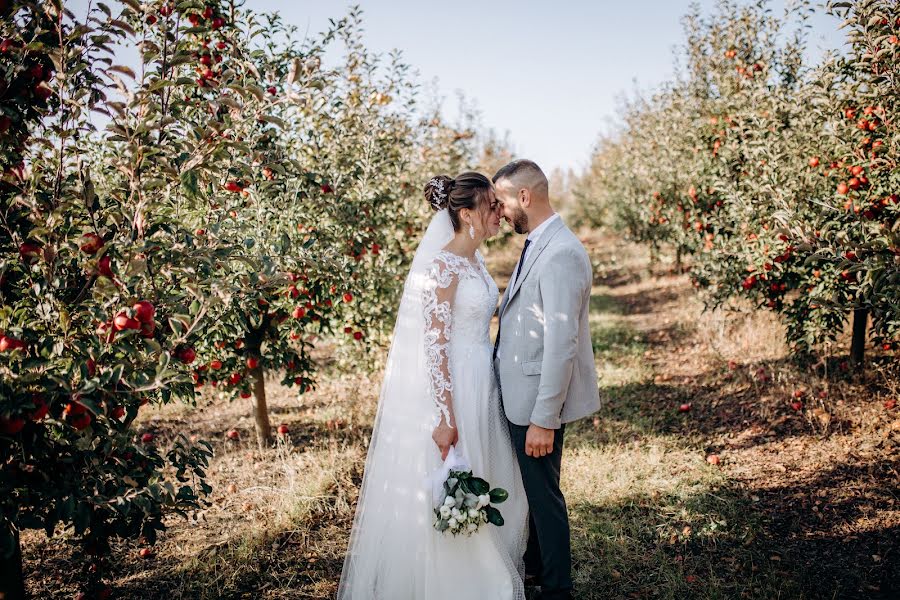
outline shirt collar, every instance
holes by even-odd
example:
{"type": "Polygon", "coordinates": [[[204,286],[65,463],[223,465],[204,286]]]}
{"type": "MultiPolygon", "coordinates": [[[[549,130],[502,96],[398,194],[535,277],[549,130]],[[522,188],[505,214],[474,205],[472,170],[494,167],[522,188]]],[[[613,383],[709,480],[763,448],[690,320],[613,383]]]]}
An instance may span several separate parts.
{"type": "Polygon", "coordinates": [[[558,213],[554,213],[552,216],[547,219],[540,225],[535,229],[528,234],[527,238],[530,242],[532,244],[536,243],[538,239],[542,234],[554,220],[560,218],[558,213]]]}

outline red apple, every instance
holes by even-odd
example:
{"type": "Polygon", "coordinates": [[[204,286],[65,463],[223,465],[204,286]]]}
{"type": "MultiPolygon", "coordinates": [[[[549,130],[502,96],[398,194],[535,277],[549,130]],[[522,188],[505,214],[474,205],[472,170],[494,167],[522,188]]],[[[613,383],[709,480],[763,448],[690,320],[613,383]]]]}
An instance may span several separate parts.
{"type": "Polygon", "coordinates": [[[149,548],[141,548],[138,553],[140,558],[144,559],[148,559],[152,558],[154,554],[152,550],[149,548]]]}
{"type": "Polygon", "coordinates": [[[803,409],[803,403],[800,401],[795,401],[791,403],[791,408],[796,411],[799,411],[803,409]]]}
{"type": "Polygon", "coordinates": [[[145,323],[151,322],[155,315],[155,307],[149,301],[138,301],[133,307],[135,312],[135,316],[140,322],[145,323]]]}
{"type": "Polygon", "coordinates": [[[257,357],[252,356],[247,358],[246,363],[248,368],[250,369],[254,369],[259,366],[259,361],[257,357]]]}
{"type": "Polygon", "coordinates": [[[234,192],[240,192],[242,188],[238,182],[232,180],[227,182],[224,187],[227,191],[234,192]]]}
{"type": "Polygon", "coordinates": [[[75,430],[80,431],[84,429],[90,425],[92,419],[90,414],[84,413],[86,414],[81,414],[74,417],[69,421],[70,424],[75,430]]]}
{"type": "Polygon", "coordinates": [[[154,440],[155,436],[151,433],[144,433],[141,437],[141,442],[147,444],[151,443],[154,440]]]}
{"type": "Polygon", "coordinates": [[[353,298],[352,294],[350,293],[347,293],[343,294],[343,302],[348,303],[352,302],[353,298]]]}
{"type": "Polygon", "coordinates": [[[33,243],[26,243],[19,245],[19,251],[20,257],[27,265],[37,261],[40,256],[41,250],[41,246],[33,243]]]}
{"type": "Polygon", "coordinates": [[[222,362],[219,360],[214,360],[209,363],[209,367],[213,370],[220,370],[222,367],[222,362]]]}
{"type": "Polygon", "coordinates": [[[31,419],[36,422],[41,420],[46,417],[49,412],[49,407],[41,395],[34,395],[32,400],[36,407],[31,415],[31,419]]]}
{"type": "Polygon", "coordinates": [[[140,326],[141,335],[146,338],[150,338],[154,337],[156,325],[155,321],[148,321],[150,322],[141,323],[140,326]]]}
{"type": "Polygon", "coordinates": [[[247,391],[243,391],[240,393],[240,397],[243,399],[248,399],[251,397],[251,393],[247,391]]]}
{"type": "Polygon", "coordinates": [[[220,17],[215,17],[212,21],[211,25],[213,30],[217,30],[223,27],[225,23],[224,19],[220,17]]]}
{"type": "Polygon", "coordinates": [[[186,347],[181,349],[176,353],[176,357],[184,364],[190,364],[195,361],[196,355],[195,350],[191,347],[186,347]]]}
{"type": "Polygon", "coordinates": [[[34,95],[41,100],[46,100],[53,94],[52,89],[43,82],[41,82],[33,88],[34,95]]]}
{"type": "Polygon", "coordinates": [[[141,324],[137,319],[130,317],[123,311],[116,315],[113,322],[114,326],[117,331],[132,330],[138,330],[141,328],[141,324]]]}
{"type": "Polygon", "coordinates": [[[820,162],[818,157],[813,157],[809,159],[809,165],[811,168],[815,168],[819,166],[820,162]]]}
{"type": "Polygon", "coordinates": [[[227,432],[226,437],[229,439],[234,440],[238,440],[240,437],[239,431],[235,430],[231,430],[227,432]]]}
{"type": "Polygon", "coordinates": [[[303,306],[302,308],[301,306],[297,306],[291,313],[293,318],[298,319],[302,318],[306,315],[306,311],[303,306]]]}
{"type": "Polygon", "coordinates": [[[109,256],[105,255],[99,259],[98,264],[98,270],[99,274],[109,278],[113,278],[113,273],[111,269],[111,260],[109,256]]]}
{"type": "Polygon", "coordinates": [[[92,232],[85,234],[82,238],[82,243],[80,247],[80,250],[88,254],[95,254],[99,249],[103,247],[104,243],[103,239],[97,234],[92,232]]]}
{"type": "Polygon", "coordinates": [[[684,403],[679,406],[679,412],[686,412],[690,411],[692,407],[692,403],[684,403]]]}
{"type": "Polygon", "coordinates": [[[286,435],[289,433],[289,429],[287,425],[285,424],[280,424],[277,429],[277,433],[281,435],[286,435]]]}
{"type": "Polygon", "coordinates": [[[356,341],[360,341],[363,337],[363,336],[362,332],[358,331],[354,333],[353,336],[356,341]]]}
{"type": "Polygon", "coordinates": [[[25,420],[20,417],[0,417],[0,434],[9,435],[14,435],[20,432],[24,428],[25,420]]]}
{"type": "Polygon", "coordinates": [[[4,352],[19,349],[24,349],[26,345],[22,341],[7,335],[2,335],[4,336],[0,336],[0,352],[4,352]]]}

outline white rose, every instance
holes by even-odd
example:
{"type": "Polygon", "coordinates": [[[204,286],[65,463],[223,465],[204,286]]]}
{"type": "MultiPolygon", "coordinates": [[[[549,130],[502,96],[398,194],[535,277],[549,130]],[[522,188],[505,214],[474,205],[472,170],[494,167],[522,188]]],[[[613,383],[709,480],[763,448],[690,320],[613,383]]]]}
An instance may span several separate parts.
{"type": "Polygon", "coordinates": [[[472,519],[477,519],[479,516],[479,511],[474,509],[470,509],[468,512],[468,516],[472,519]]]}
{"type": "Polygon", "coordinates": [[[453,507],[450,511],[452,516],[455,517],[459,517],[461,516],[461,512],[455,507],[453,507]]]}
{"type": "Polygon", "coordinates": [[[455,504],[455,498],[451,496],[447,496],[444,502],[444,506],[451,506],[455,504]]]}
{"type": "Polygon", "coordinates": [[[441,517],[445,519],[449,517],[450,517],[451,513],[449,507],[445,506],[441,506],[440,509],[440,513],[441,517]]]}
{"type": "Polygon", "coordinates": [[[480,508],[484,507],[490,504],[490,498],[489,494],[483,494],[485,495],[480,495],[478,498],[478,502],[477,507],[480,508]]]}
{"type": "Polygon", "coordinates": [[[454,518],[451,517],[448,523],[449,527],[453,529],[457,528],[458,524],[458,521],[454,518]]]}
{"type": "Polygon", "coordinates": [[[469,532],[473,532],[477,530],[478,529],[478,525],[474,523],[470,523],[467,528],[469,532]]]}

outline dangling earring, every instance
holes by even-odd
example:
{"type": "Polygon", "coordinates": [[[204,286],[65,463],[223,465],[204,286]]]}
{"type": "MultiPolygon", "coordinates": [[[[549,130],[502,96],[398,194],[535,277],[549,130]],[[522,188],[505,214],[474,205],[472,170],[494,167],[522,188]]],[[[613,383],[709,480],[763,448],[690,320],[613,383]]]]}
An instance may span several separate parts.
{"type": "Polygon", "coordinates": [[[470,227],[468,232],[471,239],[474,240],[475,238],[475,232],[474,225],[470,224],[470,227]]]}

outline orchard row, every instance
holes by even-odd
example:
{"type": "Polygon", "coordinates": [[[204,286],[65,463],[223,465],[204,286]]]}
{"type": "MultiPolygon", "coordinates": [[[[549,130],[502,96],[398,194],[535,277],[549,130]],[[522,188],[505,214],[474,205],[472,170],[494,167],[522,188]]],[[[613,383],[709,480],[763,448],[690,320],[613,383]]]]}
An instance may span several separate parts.
{"type": "Polygon", "coordinates": [[[809,9],[800,2],[783,18],[773,17],[767,2],[743,3],[723,0],[708,18],[697,11],[686,18],[685,62],[677,78],[651,97],[630,102],[624,108],[624,125],[618,134],[600,143],[578,193],[584,200],[583,216],[591,221],[611,223],[654,248],[675,247],[679,262],[688,256],[692,280],[712,307],[742,296],[784,317],[789,342],[797,353],[809,351],[841,335],[849,315],[854,315],[851,359],[860,365],[871,319],[870,342],[882,352],[900,350],[900,186],[898,125],[900,57],[900,4],[886,0],[832,2],[828,11],[846,21],[846,57],[827,56],[815,65],[806,64],[809,9]]]}

